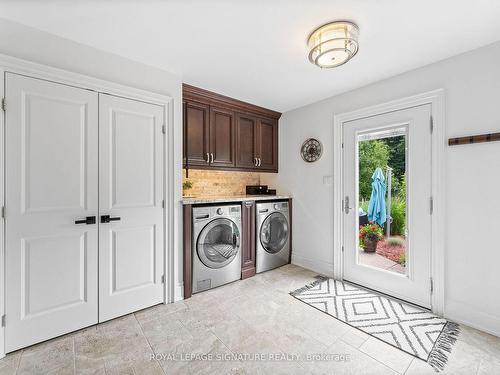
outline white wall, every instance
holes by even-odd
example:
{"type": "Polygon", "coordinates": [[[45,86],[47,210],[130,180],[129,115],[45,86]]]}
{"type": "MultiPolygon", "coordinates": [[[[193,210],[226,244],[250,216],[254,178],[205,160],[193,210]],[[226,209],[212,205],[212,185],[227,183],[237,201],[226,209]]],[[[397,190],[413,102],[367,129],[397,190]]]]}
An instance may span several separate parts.
{"type": "Polygon", "coordinates": [[[182,212],[180,202],[182,195],[181,183],[182,176],[182,81],[180,77],[163,70],[152,67],[50,34],[42,31],[0,18],[0,53],[42,64],[141,89],[173,97],[174,107],[173,134],[174,138],[175,187],[174,198],[175,203],[174,224],[175,273],[176,299],[181,298],[182,266],[182,212]]]}
{"type": "MultiPolygon", "coordinates": [[[[500,131],[500,42],[491,45],[340,95],[284,113],[280,121],[280,171],[278,175],[262,174],[262,182],[278,188],[280,192],[290,193],[294,196],[293,215],[293,262],[332,275],[333,251],[332,227],[338,223],[333,223],[333,187],[323,183],[323,177],[333,175],[332,144],[333,115],[440,88],[445,88],[447,137],[500,131]],[[324,155],[317,163],[307,164],[301,160],[299,153],[301,143],[308,137],[317,137],[324,144],[324,155]]],[[[486,144],[446,147],[446,170],[445,297],[445,313],[447,317],[500,336],[500,196],[500,142],[486,144]]]]}

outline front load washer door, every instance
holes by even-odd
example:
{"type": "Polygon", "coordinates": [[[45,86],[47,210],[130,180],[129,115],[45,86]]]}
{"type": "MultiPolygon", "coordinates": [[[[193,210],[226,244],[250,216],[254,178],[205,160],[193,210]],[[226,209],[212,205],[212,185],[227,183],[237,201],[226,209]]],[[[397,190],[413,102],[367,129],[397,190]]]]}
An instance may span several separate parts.
{"type": "Polygon", "coordinates": [[[278,212],[274,212],[267,217],[264,221],[261,226],[260,233],[260,238],[261,244],[265,251],[269,253],[273,254],[277,253],[283,249],[286,244],[288,240],[288,222],[286,218],[282,213],[278,212]]]}
{"type": "Polygon", "coordinates": [[[205,226],[198,237],[197,244],[197,253],[202,263],[207,267],[216,269],[226,266],[234,260],[240,250],[240,233],[235,223],[229,219],[225,218],[219,218],[212,221],[205,226]]]}

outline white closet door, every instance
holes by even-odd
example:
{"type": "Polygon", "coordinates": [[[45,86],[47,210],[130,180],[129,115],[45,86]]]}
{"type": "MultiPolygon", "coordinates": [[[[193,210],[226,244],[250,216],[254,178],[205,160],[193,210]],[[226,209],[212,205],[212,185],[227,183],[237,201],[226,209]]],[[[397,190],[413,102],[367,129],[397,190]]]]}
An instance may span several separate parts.
{"type": "Polygon", "coordinates": [[[7,352],[97,323],[97,274],[98,248],[97,224],[75,224],[75,220],[97,215],[98,195],[97,145],[98,133],[98,95],[94,92],[18,75],[7,73],[5,83],[7,108],[6,113],[6,310],[5,346],[7,352]]]}
{"type": "Polygon", "coordinates": [[[99,200],[100,204],[99,243],[99,321],[105,321],[164,301],[162,280],[163,270],[164,226],[162,202],[163,198],[163,141],[162,126],[164,122],[163,107],[146,103],[104,94],[99,94],[99,200]],[[107,214],[110,220],[104,219],[107,214]]]}

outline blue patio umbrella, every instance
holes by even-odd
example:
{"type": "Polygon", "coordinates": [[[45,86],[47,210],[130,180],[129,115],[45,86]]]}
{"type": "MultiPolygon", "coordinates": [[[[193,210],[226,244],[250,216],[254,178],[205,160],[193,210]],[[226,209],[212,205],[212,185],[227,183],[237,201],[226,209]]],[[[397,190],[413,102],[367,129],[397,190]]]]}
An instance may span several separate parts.
{"type": "Polygon", "coordinates": [[[387,219],[386,214],[386,204],[385,200],[386,190],[385,178],[383,172],[380,168],[376,168],[372,176],[372,191],[369,204],[368,211],[368,217],[369,221],[376,223],[383,226],[387,219]]]}

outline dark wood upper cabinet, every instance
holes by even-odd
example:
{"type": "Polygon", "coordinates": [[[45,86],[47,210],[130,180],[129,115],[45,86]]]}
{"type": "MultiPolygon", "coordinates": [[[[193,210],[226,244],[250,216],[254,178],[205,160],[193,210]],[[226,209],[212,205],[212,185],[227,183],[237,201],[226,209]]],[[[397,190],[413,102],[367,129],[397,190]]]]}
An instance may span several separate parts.
{"type": "Polygon", "coordinates": [[[184,166],[188,168],[203,169],[242,170],[247,171],[278,172],[278,121],[281,113],[247,103],[198,88],[183,84],[184,115],[184,166]]]}
{"type": "Polygon", "coordinates": [[[214,107],[210,107],[210,145],[209,149],[210,157],[210,165],[214,167],[235,167],[235,141],[234,120],[234,116],[232,111],[227,110],[214,107]]]}
{"type": "Polygon", "coordinates": [[[197,166],[208,166],[209,150],[209,106],[204,104],[189,101],[185,101],[184,106],[184,164],[192,167],[197,166]]]}
{"type": "Polygon", "coordinates": [[[257,168],[257,121],[255,117],[242,114],[236,114],[236,166],[240,168],[248,168],[252,169],[257,168]]]}
{"type": "Polygon", "coordinates": [[[278,171],[278,124],[277,120],[269,119],[264,119],[260,118],[257,123],[257,134],[258,132],[257,141],[258,167],[263,170],[278,171]]]}

